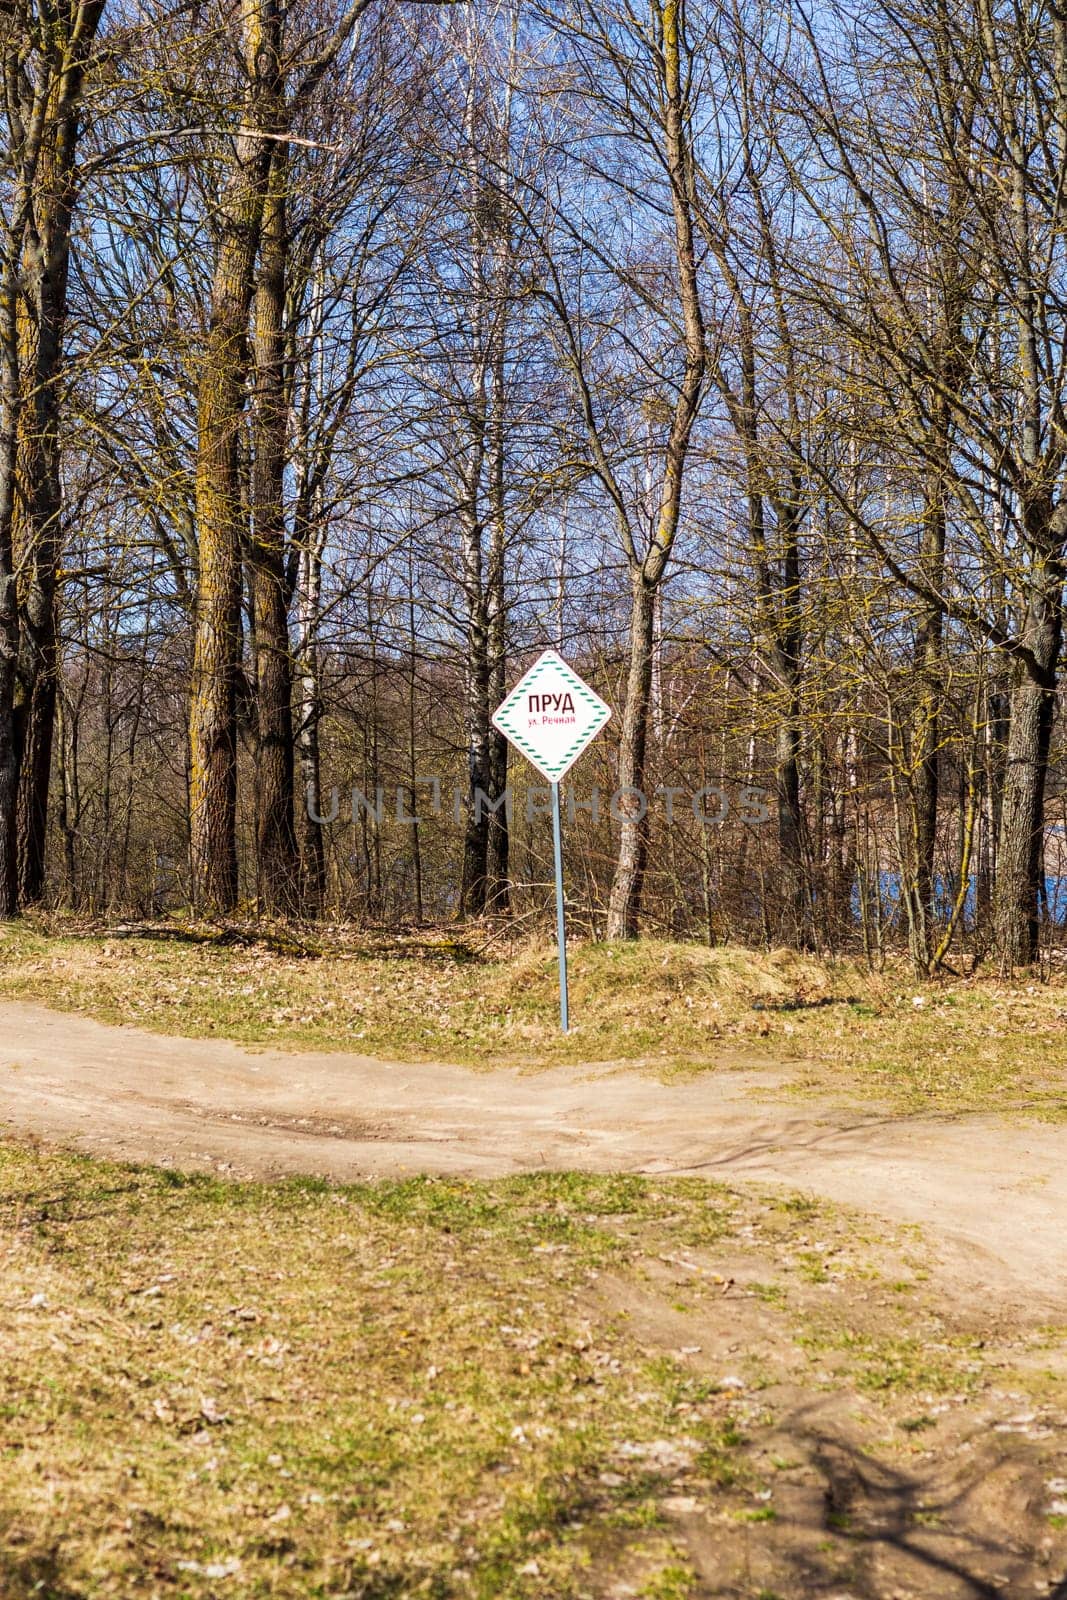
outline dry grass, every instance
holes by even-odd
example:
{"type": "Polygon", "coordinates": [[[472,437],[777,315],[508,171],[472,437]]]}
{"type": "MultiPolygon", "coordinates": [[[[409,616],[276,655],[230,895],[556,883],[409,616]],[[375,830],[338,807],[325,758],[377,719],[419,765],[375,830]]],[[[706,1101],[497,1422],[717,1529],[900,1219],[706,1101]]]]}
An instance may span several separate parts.
{"type": "Polygon", "coordinates": [[[759,952],[656,942],[576,946],[571,955],[572,1034],[563,1039],[558,1032],[555,954],[548,946],[531,946],[511,956],[477,955],[450,936],[395,944],[386,949],[354,940],[306,957],[262,945],[46,932],[23,925],[0,933],[0,997],[32,999],[113,1022],[133,1022],[157,1031],[318,1050],[346,1049],[407,1059],[445,1059],[489,1068],[503,1062],[537,1068],[567,1061],[637,1061],[666,1076],[759,1059],[793,1066],[796,1089],[862,1096],[906,1110],[1023,1110],[1048,1117],[1062,1114],[1067,1084],[1067,982],[1002,982],[994,976],[921,985],[901,965],[875,975],[853,961],[831,965],[786,951],[759,952]]]}

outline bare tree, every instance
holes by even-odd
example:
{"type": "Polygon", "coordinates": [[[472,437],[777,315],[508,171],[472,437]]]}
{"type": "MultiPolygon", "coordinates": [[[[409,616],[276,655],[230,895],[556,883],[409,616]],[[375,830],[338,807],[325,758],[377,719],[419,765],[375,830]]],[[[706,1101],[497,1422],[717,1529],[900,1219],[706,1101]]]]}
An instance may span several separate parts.
{"type": "Polygon", "coordinates": [[[571,377],[587,445],[589,462],[611,505],[629,583],[628,657],[619,745],[620,837],[607,914],[608,937],[631,938],[638,929],[649,837],[644,790],[652,693],[656,599],[673,552],[682,517],[685,468],[691,437],[704,398],[707,348],[695,239],[691,85],[693,65],[682,6],[674,0],[651,0],[645,13],[626,2],[608,6],[581,0],[563,13],[573,50],[574,95],[603,122],[603,135],[618,147],[618,161],[607,173],[595,158],[592,170],[628,205],[639,205],[640,181],[634,182],[632,161],[656,197],[649,207],[652,236],[662,218],[665,237],[657,239],[668,264],[661,273],[636,269],[626,257],[616,258],[586,231],[581,213],[561,217],[558,228],[570,257],[550,259],[546,294],[557,316],[559,358],[571,377]],[[667,371],[660,373],[650,415],[660,428],[658,501],[650,525],[643,527],[639,499],[628,491],[588,348],[595,343],[582,306],[573,304],[582,253],[640,305],[642,317],[664,318],[668,334],[667,371]]]}

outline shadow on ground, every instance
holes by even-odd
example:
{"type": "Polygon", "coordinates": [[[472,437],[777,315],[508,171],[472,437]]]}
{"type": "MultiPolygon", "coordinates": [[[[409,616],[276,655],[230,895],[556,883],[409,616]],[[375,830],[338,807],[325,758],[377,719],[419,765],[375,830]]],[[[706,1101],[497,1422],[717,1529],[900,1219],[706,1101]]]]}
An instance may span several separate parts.
{"type": "MultiPolygon", "coordinates": [[[[979,1600],[1018,1600],[1031,1596],[1067,1600],[1067,1564],[1056,1565],[1044,1504],[1042,1468],[1025,1454],[998,1454],[979,1448],[908,1471],[845,1439],[842,1427],[806,1426],[802,1413],[775,1429],[774,1450],[792,1447],[793,1468],[776,1484],[766,1520],[739,1521],[746,1513],[716,1511],[710,1504],[669,1519],[698,1579],[691,1600],[979,1600]]],[[[614,1597],[642,1591],[624,1582],[606,1591],[614,1597]]],[[[665,1505],[681,1503],[676,1484],[665,1505]]]]}

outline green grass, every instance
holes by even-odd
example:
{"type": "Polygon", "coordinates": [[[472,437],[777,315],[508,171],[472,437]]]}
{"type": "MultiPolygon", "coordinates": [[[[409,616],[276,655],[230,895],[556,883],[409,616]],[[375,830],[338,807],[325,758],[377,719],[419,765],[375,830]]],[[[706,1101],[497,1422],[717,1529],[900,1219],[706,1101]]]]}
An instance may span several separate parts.
{"type": "Polygon", "coordinates": [[[451,935],[379,945],[352,937],[303,957],[290,945],[116,937],[62,930],[53,934],[25,923],[0,930],[0,997],[35,1000],[116,1023],[131,1022],[161,1032],[223,1037],[254,1046],[356,1051],[415,1061],[441,1058],[488,1069],[503,1063],[532,1069],[583,1061],[635,1062],[665,1077],[760,1061],[788,1068],[794,1092],[858,1096],[905,1111],[1011,1109],[1047,1117],[1061,1116],[1067,1106],[1067,980],[1005,983],[994,976],[921,985],[901,966],[874,975],[854,962],[827,964],[786,951],[754,952],[650,941],[576,946],[571,953],[572,1033],[562,1038],[558,1028],[555,955],[549,947],[531,946],[514,955],[479,954],[451,935]]]}
{"type": "MultiPolygon", "coordinates": [[[[798,1343],[814,1352],[846,1352],[852,1380],[860,1392],[909,1394],[924,1393],[940,1394],[968,1392],[976,1388],[983,1365],[974,1358],[982,1347],[981,1341],[967,1336],[932,1341],[926,1329],[920,1337],[895,1329],[887,1331],[820,1326],[816,1317],[808,1331],[799,1337],[798,1343]]],[[[904,1423],[906,1429],[915,1427],[915,1423],[904,1423]]]]}
{"type": "Polygon", "coordinates": [[[672,1563],[665,1567],[640,1589],[641,1600],[685,1600],[692,1594],[696,1580],[691,1570],[676,1563],[672,1563]]]}

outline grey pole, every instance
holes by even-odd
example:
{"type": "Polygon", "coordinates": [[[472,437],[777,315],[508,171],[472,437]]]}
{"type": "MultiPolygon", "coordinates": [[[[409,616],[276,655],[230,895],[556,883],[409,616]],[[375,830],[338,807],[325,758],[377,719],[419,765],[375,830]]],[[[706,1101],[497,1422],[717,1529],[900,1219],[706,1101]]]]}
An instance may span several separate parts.
{"type": "Polygon", "coordinates": [[[555,781],[552,785],[552,807],[558,947],[561,1029],[566,1034],[569,1030],[569,1008],[562,854],[560,807],[560,785],[555,781]]]}

